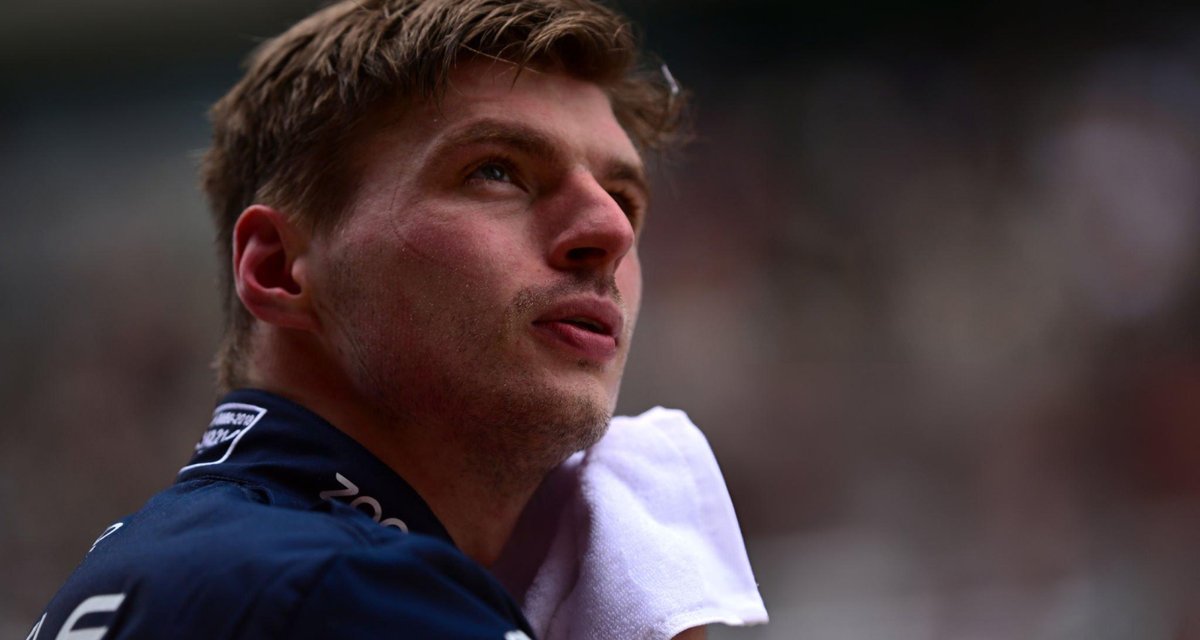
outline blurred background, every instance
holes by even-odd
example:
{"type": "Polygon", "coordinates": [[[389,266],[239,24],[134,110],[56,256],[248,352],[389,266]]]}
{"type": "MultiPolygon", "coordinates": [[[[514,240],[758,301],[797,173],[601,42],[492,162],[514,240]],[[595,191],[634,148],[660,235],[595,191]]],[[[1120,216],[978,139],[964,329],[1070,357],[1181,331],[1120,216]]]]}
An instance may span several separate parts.
{"type": "MultiPolygon", "coordinates": [[[[712,631],[713,638],[830,639],[1200,639],[1200,69],[1200,12],[1181,3],[1144,4],[1136,13],[1105,4],[914,3],[892,5],[659,0],[621,5],[641,23],[648,44],[693,93],[697,140],[684,155],[659,164],[657,201],[642,247],[648,292],[621,402],[626,413],[660,404],[685,408],[709,436],[727,478],[773,623],[763,628],[712,631]]],[[[254,45],[318,6],[311,0],[46,0],[6,7],[0,33],[0,637],[24,637],[51,595],[104,527],[170,482],[208,421],[213,395],[210,361],[219,323],[210,225],[194,176],[209,134],[205,111],[239,76],[239,62],[254,45]]]]}

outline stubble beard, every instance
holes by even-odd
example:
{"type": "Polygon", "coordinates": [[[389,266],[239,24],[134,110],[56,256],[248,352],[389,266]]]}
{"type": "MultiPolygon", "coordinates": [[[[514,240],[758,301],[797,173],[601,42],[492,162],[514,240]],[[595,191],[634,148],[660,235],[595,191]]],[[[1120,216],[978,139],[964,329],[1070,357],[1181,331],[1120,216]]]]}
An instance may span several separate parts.
{"type": "MultiPolygon", "coordinates": [[[[527,336],[530,312],[543,308],[566,293],[580,291],[585,285],[577,282],[540,290],[523,289],[507,307],[498,322],[485,323],[483,318],[458,317],[447,319],[434,312],[413,314],[426,331],[445,326],[443,335],[422,341],[426,345],[443,345],[433,353],[387,353],[379,345],[395,344],[387,340],[390,322],[382,318],[363,318],[347,307],[349,321],[369,323],[372,336],[356,331],[348,336],[361,383],[372,392],[376,404],[397,428],[438,429],[437,438],[460,450],[469,472],[504,495],[530,491],[547,473],[573,453],[593,445],[604,435],[612,416],[611,401],[586,388],[574,388],[565,384],[548,384],[537,363],[522,362],[514,356],[527,336]],[[450,366],[437,367],[446,354],[458,354],[450,366]]],[[[582,369],[596,369],[597,365],[582,360],[574,364],[582,369]]]]}
{"type": "Polygon", "coordinates": [[[507,494],[532,488],[553,468],[575,452],[595,444],[604,434],[611,419],[611,413],[608,408],[583,395],[549,392],[518,380],[509,380],[481,394],[491,396],[491,402],[474,405],[477,409],[487,406],[489,410],[469,413],[463,417],[462,438],[471,445],[464,449],[470,465],[487,481],[507,494]]]}

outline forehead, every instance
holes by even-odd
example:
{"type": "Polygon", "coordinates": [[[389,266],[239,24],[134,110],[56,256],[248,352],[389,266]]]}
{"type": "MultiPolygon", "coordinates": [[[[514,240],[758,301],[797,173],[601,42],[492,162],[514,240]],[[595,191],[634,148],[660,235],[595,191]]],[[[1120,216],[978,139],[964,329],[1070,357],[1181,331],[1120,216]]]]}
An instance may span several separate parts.
{"type": "MultiPolygon", "coordinates": [[[[467,116],[475,112],[517,109],[534,117],[551,115],[560,110],[575,112],[580,120],[588,121],[593,125],[606,120],[616,125],[608,95],[596,84],[561,73],[543,70],[530,66],[523,67],[501,60],[474,58],[462,63],[449,75],[443,100],[433,108],[450,118],[467,116]]],[[[617,136],[616,130],[600,132],[617,136]]]]}
{"type": "Polygon", "coordinates": [[[504,61],[475,58],[461,64],[450,75],[442,98],[379,113],[363,130],[366,154],[359,157],[368,161],[401,152],[407,164],[431,161],[427,154],[445,152],[447,146],[472,143],[476,139],[498,138],[505,131],[514,132],[513,141],[523,138],[554,146],[556,153],[597,171],[615,166],[622,167],[620,173],[643,174],[641,155],[615,117],[608,94],[599,85],[558,73],[543,71],[531,67],[521,68],[504,61]]]}

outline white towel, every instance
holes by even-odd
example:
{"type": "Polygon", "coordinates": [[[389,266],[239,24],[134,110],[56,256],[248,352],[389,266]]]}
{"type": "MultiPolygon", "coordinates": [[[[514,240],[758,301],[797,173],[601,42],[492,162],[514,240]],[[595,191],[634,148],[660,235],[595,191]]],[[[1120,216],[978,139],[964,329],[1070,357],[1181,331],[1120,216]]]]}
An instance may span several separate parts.
{"type": "Polygon", "coordinates": [[[716,623],[739,626],[767,622],[767,615],[748,560],[736,516],[720,470],[704,436],[681,411],[657,408],[636,417],[615,417],[607,434],[596,445],[570,458],[547,478],[523,515],[508,549],[493,569],[518,599],[538,637],[547,640],[667,639],[691,627],[716,623]]]}

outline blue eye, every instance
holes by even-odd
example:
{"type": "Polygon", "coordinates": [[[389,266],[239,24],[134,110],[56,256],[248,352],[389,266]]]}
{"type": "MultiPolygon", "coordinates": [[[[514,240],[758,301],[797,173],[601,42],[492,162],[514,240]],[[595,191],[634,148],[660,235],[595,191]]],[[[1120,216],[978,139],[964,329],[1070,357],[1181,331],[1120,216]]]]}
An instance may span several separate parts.
{"type": "Polygon", "coordinates": [[[513,179],[507,166],[498,162],[489,162],[482,165],[473,171],[470,177],[487,181],[491,181],[511,183],[513,179]]]}

